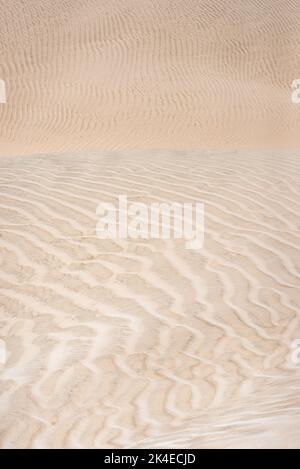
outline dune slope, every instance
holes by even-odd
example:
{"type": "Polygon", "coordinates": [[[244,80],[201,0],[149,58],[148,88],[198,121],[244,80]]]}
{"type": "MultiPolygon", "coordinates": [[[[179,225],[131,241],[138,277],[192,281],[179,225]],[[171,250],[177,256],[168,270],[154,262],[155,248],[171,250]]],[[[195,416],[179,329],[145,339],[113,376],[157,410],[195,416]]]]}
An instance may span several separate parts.
{"type": "Polygon", "coordinates": [[[93,148],[112,149],[139,149],[238,148],[297,148],[300,144],[300,105],[293,104],[291,98],[291,85],[294,79],[300,78],[300,5],[298,0],[225,0],[68,0],[0,0],[0,79],[5,80],[7,87],[7,105],[0,105],[0,154],[24,154],[76,151],[93,148]]]}

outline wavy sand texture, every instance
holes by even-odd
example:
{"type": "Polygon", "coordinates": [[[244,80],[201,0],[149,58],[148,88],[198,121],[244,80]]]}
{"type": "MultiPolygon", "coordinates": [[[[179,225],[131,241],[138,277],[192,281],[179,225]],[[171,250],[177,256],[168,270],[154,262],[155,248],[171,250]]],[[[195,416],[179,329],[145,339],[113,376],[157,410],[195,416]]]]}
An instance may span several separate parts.
{"type": "Polygon", "coordinates": [[[300,0],[50,0],[0,0],[0,77],[7,83],[7,104],[0,106],[1,154],[22,154],[70,151],[95,148],[111,149],[138,148],[274,148],[300,147],[300,107],[291,102],[291,82],[300,77],[300,0]]]}
{"type": "Polygon", "coordinates": [[[300,232],[299,189],[300,169],[299,152],[209,152],[165,152],[138,151],[134,152],[86,152],[79,154],[0,158],[1,335],[6,341],[8,362],[1,370],[1,447],[19,447],[184,447],[300,447],[300,364],[291,362],[292,342],[300,337],[299,302],[300,232]],[[169,201],[205,203],[205,241],[203,249],[198,252],[186,250],[184,240],[101,240],[96,237],[96,207],[99,201],[114,202],[120,193],[127,194],[129,200],[142,202],[169,201]]]}

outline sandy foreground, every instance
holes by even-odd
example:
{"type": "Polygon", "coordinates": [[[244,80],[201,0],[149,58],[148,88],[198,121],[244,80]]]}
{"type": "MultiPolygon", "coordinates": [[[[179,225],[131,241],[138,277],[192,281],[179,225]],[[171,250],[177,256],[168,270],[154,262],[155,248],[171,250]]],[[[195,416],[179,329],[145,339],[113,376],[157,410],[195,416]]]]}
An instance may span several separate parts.
{"type": "Polygon", "coordinates": [[[300,77],[300,0],[22,0],[0,0],[0,78],[6,81],[8,100],[6,106],[0,106],[0,154],[18,155],[40,153],[78,151],[95,148],[110,149],[134,149],[165,148],[169,149],[208,148],[300,148],[300,107],[293,104],[291,98],[291,83],[300,77]]]}
{"type": "Polygon", "coordinates": [[[299,303],[300,229],[300,164],[298,151],[150,151],[86,152],[74,154],[0,158],[1,336],[6,341],[7,363],[1,365],[1,391],[0,412],[1,446],[5,448],[76,447],[300,447],[300,353],[292,360],[294,340],[300,339],[299,303]],[[119,194],[126,194],[129,200],[143,202],[205,202],[205,239],[203,248],[197,252],[186,249],[184,240],[101,240],[96,235],[96,207],[99,202],[115,202],[119,194]]]}

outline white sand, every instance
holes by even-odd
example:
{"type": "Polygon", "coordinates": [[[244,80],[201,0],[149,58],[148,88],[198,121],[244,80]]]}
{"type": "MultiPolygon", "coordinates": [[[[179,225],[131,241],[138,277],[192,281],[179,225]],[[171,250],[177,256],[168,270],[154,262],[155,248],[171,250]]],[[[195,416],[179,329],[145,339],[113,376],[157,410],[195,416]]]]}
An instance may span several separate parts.
{"type": "Polygon", "coordinates": [[[299,198],[300,169],[299,152],[192,151],[184,152],[84,152],[80,154],[0,158],[1,333],[7,343],[8,361],[1,371],[1,406],[0,419],[2,447],[178,447],[300,447],[300,366],[291,362],[292,342],[300,337],[299,300],[300,235],[299,198]],[[120,193],[127,194],[129,200],[149,203],[154,201],[205,202],[205,246],[198,252],[186,250],[184,240],[101,240],[96,237],[96,207],[99,201],[114,202],[120,193]]]}

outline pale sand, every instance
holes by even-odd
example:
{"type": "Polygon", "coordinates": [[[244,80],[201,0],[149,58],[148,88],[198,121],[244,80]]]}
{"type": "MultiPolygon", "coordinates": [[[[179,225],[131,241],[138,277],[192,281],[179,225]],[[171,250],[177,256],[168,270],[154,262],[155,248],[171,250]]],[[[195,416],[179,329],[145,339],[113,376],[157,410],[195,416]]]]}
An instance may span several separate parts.
{"type": "Polygon", "coordinates": [[[291,102],[291,82],[300,77],[300,0],[22,0],[0,0],[0,78],[7,83],[7,104],[0,107],[1,154],[28,154],[50,152],[80,151],[84,149],[165,148],[181,149],[194,148],[277,148],[300,147],[300,107],[291,102]]]}
{"type": "Polygon", "coordinates": [[[300,229],[300,170],[299,151],[254,151],[85,152],[78,154],[0,158],[1,269],[1,335],[6,341],[8,362],[1,370],[1,447],[19,447],[91,447],[300,447],[300,364],[291,362],[292,342],[300,337],[299,305],[300,229]],[[147,202],[158,201],[205,202],[205,246],[198,252],[186,250],[184,240],[101,240],[95,236],[96,208],[99,201],[115,202],[119,193],[126,194],[131,201],[147,202]]]}
{"type": "Polygon", "coordinates": [[[0,336],[6,343],[8,363],[1,365],[0,446],[5,448],[104,447],[300,447],[300,364],[291,362],[293,340],[300,339],[299,305],[300,171],[300,106],[291,102],[291,82],[300,76],[300,5],[298,0],[25,0],[0,0],[0,79],[6,80],[7,104],[0,104],[0,183],[0,336]],[[133,201],[205,202],[205,244],[200,252],[187,251],[184,240],[102,241],[95,236],[97,202],[114,200],[121,193],[133,201]],[[191,151],[186,148],[236,148],[240,151],[191,151]],[[144,151],[123,151],[135,147],[144,151]],[[241,148],[261,148],[252,152],[241,148]]]}

